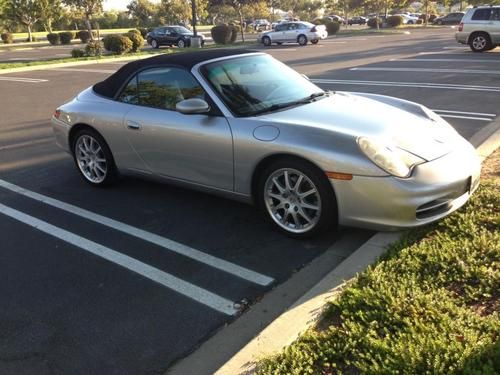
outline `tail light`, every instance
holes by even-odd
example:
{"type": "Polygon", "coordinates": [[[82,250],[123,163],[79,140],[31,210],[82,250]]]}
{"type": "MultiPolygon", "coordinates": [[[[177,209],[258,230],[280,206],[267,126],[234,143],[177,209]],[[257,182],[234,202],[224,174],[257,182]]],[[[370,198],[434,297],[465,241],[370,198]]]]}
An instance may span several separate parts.
{"type": "Polygon", "coordinates": [[[316,32],[317,30],[315,25],[310,31],[312,32],[316,32]]]}
{"type": "Polygon", "coordinates": [[[57,108],[54,112],[53,116],[57,119],[59,119],[61,114],[61,111],[58,109],[57,108]]]}
{"type": "Polygon", "coordinates": [[[458,31],[461,32],[463,31],[463,26],[465,25],[461,22],[458,27],[458,31]]]}

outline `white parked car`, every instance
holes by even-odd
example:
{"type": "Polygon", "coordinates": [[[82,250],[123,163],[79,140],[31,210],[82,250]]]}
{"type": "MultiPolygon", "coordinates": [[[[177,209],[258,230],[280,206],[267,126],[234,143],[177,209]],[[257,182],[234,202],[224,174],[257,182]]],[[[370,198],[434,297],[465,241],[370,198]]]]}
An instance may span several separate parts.
{"type": "Polygon", "coordinates": [[[260,34],[258,40],[266,46],[270,46],[272,43],[281,44],[287,42],[297,43],[300,45],[305,45],[309,42],[316,44],[319,40],[324,39],[329,35],[324,25],[317,25],[307,22],[299,21],[301,22],[287,22],[276,25],[275,29],[260,34]]]}
{"type": "Polygon", "coordinates": [[[419,17],[414,17],[410,15],[406,14],[396,14],[396,16],[401,16],[403,19],[403,24],[417,24],[418,18],[419,17]]]}

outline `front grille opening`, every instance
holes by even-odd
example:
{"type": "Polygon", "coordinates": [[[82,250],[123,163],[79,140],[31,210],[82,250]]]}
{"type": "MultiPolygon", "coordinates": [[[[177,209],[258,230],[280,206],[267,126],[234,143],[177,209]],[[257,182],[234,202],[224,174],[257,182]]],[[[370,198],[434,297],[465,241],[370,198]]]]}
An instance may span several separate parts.
{"type": "Polygon", "coordinates": [[[452,199],[439,199],[427,203],[418,207],[416,211],[416,215],[417,219],[424,219],[428,218],[447,212],[452,206],[452,199]]]}

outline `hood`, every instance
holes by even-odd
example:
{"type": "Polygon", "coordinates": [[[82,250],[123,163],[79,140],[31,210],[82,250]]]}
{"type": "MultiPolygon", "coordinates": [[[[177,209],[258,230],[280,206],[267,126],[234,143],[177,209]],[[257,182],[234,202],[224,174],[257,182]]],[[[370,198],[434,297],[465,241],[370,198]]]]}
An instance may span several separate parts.
{"type": "Polygon", "coordinates": [[[448,123],[424,107],[414,103],[395,98],[370,94],[353,94],[342,92],[337,92],[331,96],[312,103],[300,106],[283,111],[267,114],[260,118],[277,123],[287,123],[320,128],[334,132],[349,135],[355,138],[362,136],[382,140],[389,145],[394,145],[428,161],[441,157],[454,149],[456,144],[466,142],[448,123]]]}

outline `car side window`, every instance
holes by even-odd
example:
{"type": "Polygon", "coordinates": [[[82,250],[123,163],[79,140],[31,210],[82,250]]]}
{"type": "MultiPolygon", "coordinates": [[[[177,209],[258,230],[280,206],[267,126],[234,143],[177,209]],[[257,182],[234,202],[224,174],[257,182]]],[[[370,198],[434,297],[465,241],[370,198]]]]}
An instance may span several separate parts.
{"type": "Polygon", "coordinates": [[[500,8],[498,9],[493,9],[492,12],[491,16],[491,20],[495,20],[496,21],[500,20],[500,8]]]}
{"type": "Polygon", "coordinates": [[[296,30],[298,27],[298,25],[293,23],[288,25],[288,30],[296,30]]]}
{"type": "Polygon", "coordinates": [[[491,11],[491,9],[477,9],[474,13],[472,17],[472,20],[480,20],[485,21],[490,19],[491,11]]]}
{"type": "Polygon", "coordinates": [[[287,25],[278,25],[275,27],[275,31],[283,31],[285,30],[285,26],[287,25]]]}
{"type": "Polygon", "coordinates": [[[126,103],[139,105],[161,109],[174,110],[177,103],[183,100],[193,98],[198,98],[205,99],[205,92],[191,74],[185,70],[178,68],[153,68],[139,73],[132,79],[119,96],[118,100],[126,103]]]}

